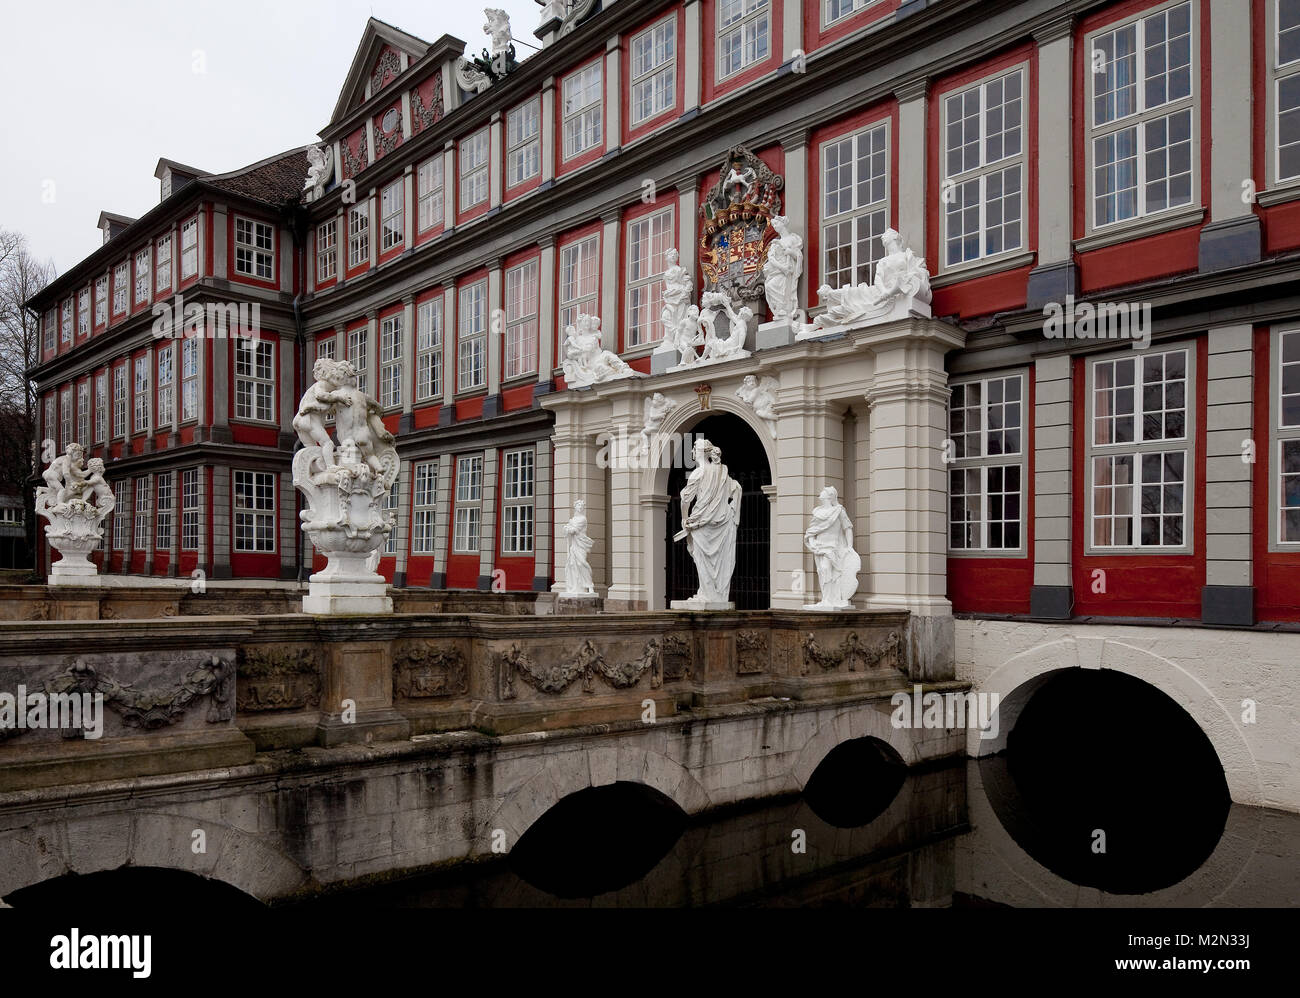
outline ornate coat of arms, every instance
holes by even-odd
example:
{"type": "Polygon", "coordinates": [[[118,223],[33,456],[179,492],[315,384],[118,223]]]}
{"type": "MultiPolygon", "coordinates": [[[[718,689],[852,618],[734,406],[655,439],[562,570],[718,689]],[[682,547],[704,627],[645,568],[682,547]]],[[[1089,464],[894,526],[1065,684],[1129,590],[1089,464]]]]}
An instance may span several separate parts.
{"type": "Polygon", "coordinates": [[[699,262],[703,279],[701,291],[719,291],[739,303],[761,302],[763,295],[763,270],[769,243],[776,236],[769,223],[772,217],[781,214],[783,181],[745,146],[733,146],[721,165],[719,180],[703,199],[700,210],[699,262]]]}

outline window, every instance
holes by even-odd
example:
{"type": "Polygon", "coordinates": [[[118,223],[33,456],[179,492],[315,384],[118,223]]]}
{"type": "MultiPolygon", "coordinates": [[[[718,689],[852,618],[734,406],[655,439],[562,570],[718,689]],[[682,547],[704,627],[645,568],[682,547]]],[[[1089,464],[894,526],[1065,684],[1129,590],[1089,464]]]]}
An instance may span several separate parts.
{"type": "Polygon", "coordinates": [[[104,275],[96,281],[94,293],[94,322],[96,326],[102,326],[107,322],[108,306],[108,294],[109,280],[108,275],[104,275]]]}
{"type": "Polygon", "coordinates": [[[506,178],[507,187],[517,186],[530,179],[540,175],[540,117],[541,111],[540,96],[526,102],[508,112],[506,130],[507,135],[506,178]]]}
{"type": "Polygon", "coordinates": [[[380,250],[385,251],[402,245],[404,241],[404,222],[403,218],[404,198],[404,180],[400,179],[385,188],[381,195],[381,235],[380,250]]]}
{"type": "Polygon", "coordinates": [[[392,528],[385,539],[383,551],[385,555],[394,555],[398,552],[400,528],[400,506],[399,487],[400,475],[391,483],[389,491],[385,498],[384,508],[391,518],[392,528]]]}
{"type": "Polygon", "coordinates": [[[160,428],[170,426],[175,420],[173,369],[174,361],[172,348],[168,345],[160,348],[157,357],[157,423],[160,428]]]}
{"type": "Polygon", "coordinates": [[[78,298],[77,317],[77,336],[84,336],[89,333],[90,323],[90,289],[80,291],[78,298]]]}
{"type": "Polygon", "coordinates": [[[567,160],[598,146],[602,143],[602,96],[603,78],[602,71],[603,59],[598,59],[563,80],[563,158],[567,160]]]}
{"type": "Polygon", "coordinates": [[[599,314],[598,296],[599,266],[599,234],[592,235],[563,247],[560,253],[560,289],[559,293],[560,329],[562,333],[570,325],[575,324],[578,315],[584,313],[594,315],[599,314]]]}
{"type": "Polygon", "coordinates": [[[22,526],[25,522],[23,509],[18,507],[0,507],[0,525],[15,526],[22,526]]]}
{"type": "Polygon", "coordinates": [[[507,270],[505,277],[505,378],[509,379],[536,372],[538,363],[539,293],[538,261],[534,259],[507,270]]]}
{"type": "Polygon", "coordinates": [[[156,247],[156,281],[155,288],[157,292],[162,292],[171,288],[172,283],[171,262],[171,256],[172,240],[170,235],[164,235],[157,240],[156,247]]]}
{"type": "Polygon", "coordinates": [[[336,340],[334,334],[329,334],[317,341],[316,348],[316,355],[318,359],[323,358],[334,359],[336,354],[336,340]]]}
{"type": "Polygon", "coordinates": [[[628,348],[650,343],[662,338],[663,326],[661,321],[663,284],[662,279],[666,267],[665,254],[674,244],[674,214],[671,207],[627,222],[626,239],[627,272],[626,277],[626,335],[628,348]]]}
{"type": "Polygon", "coordinates": [[[952,460],[949,467],[950,547],[955,551],[1016,551],[1022,547],[1024,476],[1022,430],[1024,423],[1024,378],[1020,373],[952,385],[949,413],[949,437],[952,443],[952,460]]]}
{"type": "Polygon", "coordinates": [[[125,437],[127,433],[127,374],[126,365],[122,364],[113,369],[113,437],[125,437]]]}
{"type": "Polygon", "coordinates": [[[318,226],[316,237],[316,283],[322,283],[335,277],[337,270],[337,219],[331,219],[318,226]]]}
{"type": "Polygon", "coordinates": [[[54,436],[57,431],[57,427],[55,421],[55,396],[52,394],[45,399],[44,408],[44,413],[43,430],[45,437],[52,440],[57,448],[57,440],[54,440],[54,436]]]}
{"type": "Polygon", "coordinates": [[[133,432],[147,431],[150,426],[150,358],[146,355],[135,358],[134,365],[134,413],[133,432]]]}
{"type": "Polygon", "coordinates": [[[62,313],[60,339],[62,344],[71,344],[73,337],[73,298],[67,298],[62,305],[62,313]]]}
{"type": "Polygon", "coordinates": [[[198,271],[198,218],[193,218],[182,224],[181,231],[181,276],[183,280],[195,276],[198,271]]]}
{"type": "Polygon", "coordinates": [[[94,442],[98,444],[106,442],[107,436],[107,400],[108,376],[107,372],[102,372],[96,375],[95,384],[94,442]]]}
{"type": "Polygon", "coordinates": [[[1275,18],[1276,42],[1271,65],[1273,71],[1274,119],[1272,123],[1277,151],[1274,163],[1274,178],[1278,183],[1300,179],[1300,2],[1296,0],[1276,0],[1275,4],[1270,2],[1269,14],[1275,18]]]}
{"type": "Polygon", "coordinates": [[[534,510],[535,455],[532,449],[506,451],[503,457],[503,509],[501,543],[502,554],[531,554],[533,550],[534,510]]]}
{"type": "Polygon", "coordinates": [[[370,258],[369,239],[369,210],[368,203],[353,206],[349,212],[349,267],[354,268],[368,263],[370,258]]]}
{"type": "Polygon", "coordinates": [[[274,345],[273,341],[238,339],[235,344],[235,418],[270,422],[274,420],[274,345]]]}
{"type": "Polygon", "coordinates": [[[1022,221],[1025,156],[1023,137],[1023,71],[1019,69],[943,98],[943,154],[945,166],[943,228],[945,246],[944,265],[950,267],[1020,249],[1023,245],[1022,221]]]}
{"type": "Polygon", "coordinates": [[[71,386],[63,389],[60,395],[60,433],[59,450],[65,450],[69,443],[74,442],[73,433],[74,427],[73,396],[71,386]]]}
{"type": "Polygon", "coordinates": [[[134,531],[133,536],[137,547],[142,549],[146,547],[150,534],[150,500],[151,496],[150,481],[148,475],[135,478],[134,489],[134,531]]]}
{"type": "Polygon", "coordinates": [[[58,323],[57,309],[52,309],[45,314],[44,325],[44,351],[48,353],[54,351],[56,347],[56,327],[58,323]]]}
{"type": "Polygon", "coordinates": [[[126,500],[126,480],[120,480],[113,484],[115,500],[113,528],[113,550],[127,550],[131,547],[128,533],[128,528],[130,521],[126,500]]]}
{"type": "Polygon", "coordinates": [[[1277,404],[1276,434],[1279,461],[1277,486],[1278,506],[1278,541],[1283,544],[1300,544],[1300,331],[1290,331],[1280,335],[1276,380],[1277,404]]]}
{"type": "Polygon", "coordinates": [[[458,312],[459,327],[458,346],[458,392],[482,388],[486,383],[486,281],[481,281],[461,288],[458,312]]]}
{"type": "Polygon", "coordinates": [[[352,363],[357,375],[357,387],[362,392],[368,394],[368,327],[363,326],[348,332],[347,359],[352,363]]]}
{"type": "Polygon", "coordinates": [[[402,405],[403,349],[403,317],[402,312],[380,319],[380,403],[385,409],[402,405]]]}
{"type": "Polygon", "coordinates": [[[437,462],[424,462],[413,465],[413,498],[412,553],[417,554],[434,554],[435,532],[435,490],[437,471],[437,462]]]}
{"type": "Polygon", "coordinates": [[[181,549],[197,551],[199,544],[199,468],[182,470],[182,510],[181,533],[181,549]]]}
{"type": "Polygon", "coordinates": [[[477,456],[457,458],[456,488],[456,505],[454,523],[453,552],[478,554],[480,547],[480,539],[483,457],[477,456]]]}
{"type": "Polygon", "coordinates": [[[462,140],[459,145],[459,207],[462,212],[487,201],[489,196],[489,130],[485,128],[462,140]]]}
{"type": "Polygon", "coordinates": [[[440,398],[442,394],[441,364],[442,351],[443,300],[440,295],[420,303],[417,308],[416,402],[440,398]]]}
{"type": "Polygon", "coordinates": [[[630,74],[631,86],[631,125],[634,127],[672,108],[675,103],[676,73],[676,14],[633,37],[630,44],[631,64],[630,74]]]}
{"type": "Polygon", "coordinates": [[[238,552],[266,553],[275,551],[275,474],[266,472],[234,471],[234,550],[238,552]]]}
{"type": "Polygon", "coordinates": [[[822,190],[822,280],[835,290],[872,281],[874,268],[884,252],[880,239],[890,225],[888,123],[880,123],[853,134],[825,142],[821,148],[822,190]]]}
{"type": "Polygon", "coordinates": [[[136,254],[135,260],[135,272],[134,303],[138,305],[148,301],[151,283],[150,269],[151,265],[151,249],[147,247],[136,254]]]}
{"type": "Polygon", "coordinates": [[[129,279],[128,273],[129,263],[124,261],[115,267],[113,281],[113,315],[125,314],[127,307],[127,299],[129,279]]]}
{"type": "Polygon", "coordinates": [[[1182,349],[1137,356],[1097,359],[1090,364],[1090,542],[1094,548],[1151,547],[1183,547],[1186,543],[1187,475],[1190,405],[1189,351],[1182,349]]]}
{"type": "Polygon", "coordinates": [[[823,25],[827,26],[869,6],[877,0],[823,0],[823,25]]]}
{"type": "Polygon", "coordinates": [[[77,431],[76,440],[84,445],[88,445],[91,441],[90,434],[90,381],[85,381],[78,384],[77,389],[77,431]]]}
{"type": "Polygon", "coordinates": [[[167,551],[171,549],[172,537],[173,493],[173,472],[161,472],[156,475],[157,502],[155,520],[156,541],[155,546],[157,550],[167,551]]]}
{"type": "Polygon", "coordinates": [[[770,50],[770,12],[767,0],[719,0],[718,9],[719,17],[717,43],[718,80],[722,80],[752,65],[768,58],[770,50]]]}
{"type": "Polygon", "coordinates": [[[272,225],[237,216],[235,220],[235,273],[269,281],[274,280],[274,235],[272,225]]]}
{"type": "Polygon", "coordinates": [[[444,187],[443,172],[443,157],[437,154],[420,165],[418,173],[418,226],[421,233],[444,224],[443,191],[444,187]]]}
{"type": "Polygon", "coordinates": [[[1090,74],[1092,82],[1091,178],[1092,226],[1098,228],[1193,203],[1194,70],[1190,3],[1181,3],[1093,36],[1088,49],[1099,71],[1090,74]]]}
{"type": "Polygon", "coordinates": [[[193,339],[182,340],[181,353],[181,402],[182,406],[181,415],[182,422],[197,419],[198,357],[198,343],[193,339]]]}

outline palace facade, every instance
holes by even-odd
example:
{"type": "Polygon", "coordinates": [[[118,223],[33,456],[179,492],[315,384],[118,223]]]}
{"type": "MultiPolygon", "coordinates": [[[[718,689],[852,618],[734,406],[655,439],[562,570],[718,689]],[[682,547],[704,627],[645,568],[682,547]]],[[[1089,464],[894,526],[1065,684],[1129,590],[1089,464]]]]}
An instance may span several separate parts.
{"type": "Polygon", "coordinates": [[[918,615],[1142,618],[1237,625],[1300,620],[1300,70],[1300,5],[1284,0],[591,0],[543,5],[538,52],[475,73],[463,42],[445,35],[432,44],[371,18],[321,139],[329,160],[327,181],[303,194],[309,157],[300,148],[221,176],[160,159],[161,201],[138,219],[103,214],[104,244],[29,303],[42,317],[39,439],[58,451],[74,440],[104,460],[118,503],[99,559],[108,574],[300,579],[318,563],[301,533],[291,475],[292,419],[316,357],[347,358],[384,409],[403,461],[390,501],[397,524],[379,567],[395,586],[545,592],[562,583],[563,527],[574,499],[587,498],[596,588],[611,609],[659,609],[692,590],[693,568],[673,537],[684,468],[622,466],[601,456],[604,441],[640,434],[653,392],[671,402],[661,430],[709,436],[746,493],[733,598],[744,608],[812,603],[813,564],[799,542],[818,490],[833,484],[854,520],[864,565],[858,604],[908,608],[918,615]],[[698,296],[719,268],[751,278],[769,236],[720,239],[711,195],[735,155],[771,181],[805,255],[798,302],[815,317],[819,288],[871,282],[888,227],[929,263],[933,313],[837,338],[797,341],[772,329],[760,297],[745,359],[672,374],[656,363],[667,249],[677,247],[698,296]],[[603,343],[645,377],[570,390],[561,371],[565,329],[582,314],[600,317],[603,343]],[[772,386],[774,421],[740,396],[746,375],[772,386]],[[177,320],[189,305],[204,308],[194,336],[177,320]]]}

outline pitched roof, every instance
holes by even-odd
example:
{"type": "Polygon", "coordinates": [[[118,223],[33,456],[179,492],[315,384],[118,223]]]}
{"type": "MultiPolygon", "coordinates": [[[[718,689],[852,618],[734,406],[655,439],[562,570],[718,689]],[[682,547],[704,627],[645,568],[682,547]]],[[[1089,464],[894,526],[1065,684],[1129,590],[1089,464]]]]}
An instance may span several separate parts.
{"type": "Polygon", "coordinates": [[[206,184],[244,197],[251,198],[278,207],[288,200],[295,200],[302,193],[309,166],[305,147],[299,147],[231,172],[204,178],[206,184]]]}
{"type": "Polygon", "coordinates": [[[412,63],[423,57],[430,47],[430,43],[371,16],[368,20],[329,123],[335,123],[345,116],[348,110],[365,99],[365,88],[370,76],[371,67],[385,43],[406,54],[412,63]]]}

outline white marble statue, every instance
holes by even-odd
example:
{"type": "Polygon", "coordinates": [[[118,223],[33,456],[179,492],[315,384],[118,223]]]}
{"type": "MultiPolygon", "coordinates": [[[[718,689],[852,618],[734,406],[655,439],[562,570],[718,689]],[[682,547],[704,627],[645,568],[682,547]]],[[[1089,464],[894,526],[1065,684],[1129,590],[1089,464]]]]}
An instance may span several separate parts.
{"type": "Polygon", "coordinates": [[[640,436],[639,447],[642,454],[650,456],[653,438],[658,434],[667,415],[675,405],[661,393],[656,392],[644,402],[644,421],[640,436]]]}
{"type": "Polygon", "coordinates": [[[398,473],[399,464],[393,435],[383,425],[380,405],[356,387],[356,370],[350,362],[321,357],[313,367],[314,382],[303,395],[293,426],[303,445],[292,461],[294,484],[307,500],[307,506],[300,514],[303,530],[327,561],[326,568],[310,577],[309,593],[304,599],[305,613],[365,613],[393,611],[384,578],[376,572],[379,553],[395,523],[385,507],[390,488],[398,473]],[[333,417],[337,440],[332,439],[325,419],[333,417]]]}
{"type": "Polygon", "coordinates": [[[737,398],[751,407],[759,418],[763,419],[774,437],[776,436],[777,414],[775,410],[776,392],[780,385],[774,377],[764,376],[761,380],[753,375],[746,375],[736,393],[737,398]]]}
{"type": "Polygon", "coordinates": [[[587,533],[586,501],[582,499],[575,500],[573,516],[566,523],[564,529],[567,545],[564,590],[561,596],[594,596],[592,572],[588,557],[595,543],[587,533]]]}
{"type": "Polygon", "coordinates": [[[462,90],[470,93],[481,94],[486,92],[491,86],[492,82],[491,78],[470,60],[462,56],[457,59],[454,68],[454,74],[457,85],[462,90]]]}
{"type": "Polygon", "coordinates": [[[679,318],[673,330],[671,344],[666,352],[674,352],[679,355],[678,364],[669,368],[670,371],[692,366],[698,363],[700,359],[699,349],[704,345],[705,331],[701,324],[701,312],[697,305],[691,304],[679,318]]]}
{"type": "Polygon", "coordinates": [[[507,53],[511,46],[512,34],[509,16],[505,10],[496,8],[487,8],[483,10],[487,21],[482,30],[491,37],[491,53],[494,57],[507,53]]]}
{"type": "Polygon", "coordinates": [[[602,348],[599,317],[580,314],[573,325],[566,327],[562,367],[567,387],[574,388],[585,387],[617,379],[638,376],[631,368],[614,353],[602,348]]]}
{"type": "Polygon", "coordinates": [[[52,585],[90,585],[98,581],[97,568],[88,557],[103,537],[102,523],[115,508],[115,499],[105,480],[103,461],[95,457],[85,464],[83,447],[77,443],[70,443],[64,454],[55,458],[42,476],[47,485],[35,489],[35,512],[46,519],[49,525],[44,535],[62,558],[51,566],[48,582],[52,585]]]}
{"type": "Polygon", "coordinates": [[[308,147],[306,153],[309,165],[308,173],[304,186],[304,191],[310,190],[314,192],[314,196],[318,198],[323,194],[326,187],[332,179],[334,171],[333,150],[330,143],[308,147]]]}
{"type": "Polygon", "coordinates": [[[723,184],[723,190],[730,201],[741,201],[751,193],[757,181],[757,175],[755,170],[744,163],[743,159],[738,157],[732,161],[727,177],[723,184]]]}
{"type": "Polygon", "coordinates": [[[721,450],[702,437],[698,437],[693,449],[696,466],[688,478],[680,497],[682,529],[673,539],[684,539],[697,569],[700,589],[689,600],[672,602],[673,609],[734,609],[729,597],[732,575],[735,567],[737,534],[741,511],[742,489],[721,462],[721,450]]]}
{"type": "Polygon", "coordinates": [[[851,326],[859,326],[905,318],[913,312],[930,317],[932,294],[928,270],[924,259],[903,246],[899,233],[891,228],[880,237],[888,253],[877,265],[874,281],[870,284],[850,285],[838,290],[823,284],[818,290],[819,302],[826,307],[811,323],[805,325],[796,332],[796,339],[814,338],[851,326]]]}
{"type": "Polygon", "coordinates": [[[790,322],[797,308],[797,296],[803,261],[803,239],[789,229],[787,218],[779,214],[769,221],[779,237],[769,244],[768,255],[763,267],[764,291],[767,303],[775,322],[790,322]]]}
{"type": "Polygon", "coordinates": [[[746,305],[737,312],[726,294],[714,291],[703,293],[701,300],[700,325],[704,334],[704,343],[700,363],[719,362],[749,357],[750,353],[743,348],[749,324],[753,317],[753,311],[746,305]],[[721,336],[716,329],[716,319],[719,311],[725,312],[729,320],[727,336],[721,336]]]}
{"type": "Polygon", "coordinates": [[[852,599],[858,588],[858,574],[861,569],[861,559],[854,546],[853,528],[848,513],[840,503],[835,488],[828,486],[820,492],[818,504],[813,510],[811,523],[804,534],[804,545],[814,556],[821,596],[819,603],[805,605],[804,609],[829,611],[852,608],[852,599]]]}
{"type": "Polygon", "coordinates": [[[686,322],[691,305],[692,280],[690,274],[680,264],[680,254],[676,248],[670,248],[665,253],[665,259],[668,265],[663,277],[663,308],[660,315],[664,326],[663,340],[656,349],[656,353],[670,353],[678,350],[678,332],[684,328],[697,328],[698,322],[687,326],[686,322]]]}

